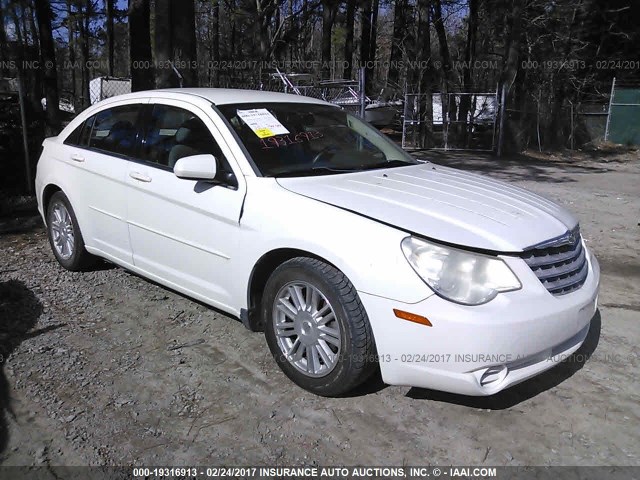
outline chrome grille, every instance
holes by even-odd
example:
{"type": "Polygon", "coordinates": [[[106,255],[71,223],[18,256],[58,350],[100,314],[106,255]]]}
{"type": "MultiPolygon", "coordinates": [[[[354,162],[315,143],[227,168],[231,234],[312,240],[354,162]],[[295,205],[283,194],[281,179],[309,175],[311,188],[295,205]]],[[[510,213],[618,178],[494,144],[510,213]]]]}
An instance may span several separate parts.
{"type": "Polygon", "coordinates": [[[584,283],[588,274],[588,264],[586,260],[586,253],[583,246],[581,236],[578,229],[556,240],[544,243],[539,246],[526,250],[521,256],[549,292],[557,296],[567,294],[580,288],[584,283]]]}

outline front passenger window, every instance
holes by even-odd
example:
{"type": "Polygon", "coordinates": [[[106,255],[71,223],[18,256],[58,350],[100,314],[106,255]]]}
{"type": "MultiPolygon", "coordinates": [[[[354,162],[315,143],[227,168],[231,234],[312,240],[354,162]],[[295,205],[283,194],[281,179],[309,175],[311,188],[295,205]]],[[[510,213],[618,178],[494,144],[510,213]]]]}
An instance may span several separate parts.
{"type": "Polygon", "coordinates": [[[166,105],[157,104],[153,107],[151,124],[148,129],[142,151],[142,158],[156,164],[172,168],[179,159],[188,156],[200,154],[212,154],[218,159],[220,168],[225,169],[228,165],[218,145],[208,128],[198,117],[188,110],[166,105]]]}

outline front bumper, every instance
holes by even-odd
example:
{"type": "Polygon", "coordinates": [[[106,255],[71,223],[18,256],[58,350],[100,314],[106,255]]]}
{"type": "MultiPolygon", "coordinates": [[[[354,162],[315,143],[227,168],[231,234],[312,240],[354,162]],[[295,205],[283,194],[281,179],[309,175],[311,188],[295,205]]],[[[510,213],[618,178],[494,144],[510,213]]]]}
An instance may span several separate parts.
{"type": "Polygon", "coordinates": [[[577,350],[583,343],[589,330],[590,322],[596,311],[600,274],[598,262],[592,254],[588,253],[589,273],[584,285],[580,289],[562,296],[554,296],[545,289],[526,264],[519,258],[503,257],[524,285],[521,290],[500,294],[489,303],[478,306],[459,305],[433,295],[418,303],[408,304],[364,293],[359,293],[369,317],[375,339],[383,381],[388,384],[420,387],[473,396],[491,395],[523,381],[551,368],[577,350]],[[427,317],[434,326],[430,327],[396,318],[392,309],[399,309],[427,317]]]}

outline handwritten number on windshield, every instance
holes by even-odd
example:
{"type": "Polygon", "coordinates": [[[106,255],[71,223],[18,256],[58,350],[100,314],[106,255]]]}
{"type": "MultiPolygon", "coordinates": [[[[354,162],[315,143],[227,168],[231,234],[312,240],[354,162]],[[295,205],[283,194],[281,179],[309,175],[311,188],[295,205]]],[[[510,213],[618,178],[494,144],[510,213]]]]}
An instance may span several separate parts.
{"type": "Polygon", "coordinates": [[[303,143],[323,137],[322,133],[318,131],[308,131],[306,132],[300,132],[294,135],[291,134],[283,135],[260,139],[261,147],[263,149],[269,149],[285,147],[290,145],[303,143]]]}

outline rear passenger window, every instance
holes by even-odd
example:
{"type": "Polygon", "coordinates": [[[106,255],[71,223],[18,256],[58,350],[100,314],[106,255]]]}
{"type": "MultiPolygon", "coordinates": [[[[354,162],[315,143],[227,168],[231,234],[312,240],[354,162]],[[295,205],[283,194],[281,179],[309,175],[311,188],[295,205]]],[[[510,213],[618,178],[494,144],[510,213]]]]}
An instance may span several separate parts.
{"type": "Polygon", "coordinates": [[[67,145],[82,146],[88,146],[88,141],[95,116],[91,116],[91,117],[77,127],[66,139],[64,143],[67,145]]]}
{"type": "Polygon", "coordinates": [[[69,145],[78,145],[79,143],[80,135],[84,124],[82,124],[79,126],[65,139],[64,144],[69,145]]]}
{"type": "Polygon", "coordinates": [[[222,169],[226,168],[226,161],[218,145],[206,125],[195,115],[191,112],[180,108],[166,105],[157,104],[153,106],[151,120],[142,150],[142,158],[153,163],[171,168],[175,165],[177,160],[183,157],[200,154],[213,154],[218,160],[222,169]]]}
{"type": "Polygon", "coordinates": [[[140,109],[140,105],[126,105],[105,110],[96,114],[89,138],[89,147],[112,153],[129,156],[133,156],[138,132],[136,125],[140,109]]]}

